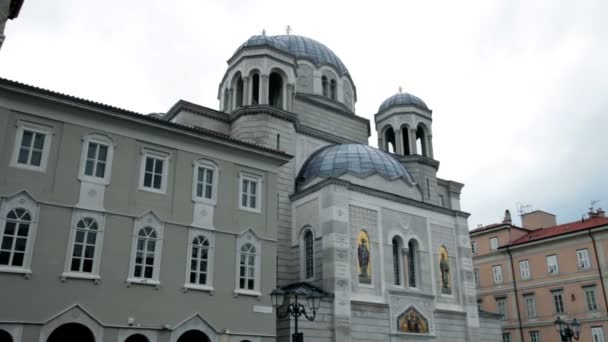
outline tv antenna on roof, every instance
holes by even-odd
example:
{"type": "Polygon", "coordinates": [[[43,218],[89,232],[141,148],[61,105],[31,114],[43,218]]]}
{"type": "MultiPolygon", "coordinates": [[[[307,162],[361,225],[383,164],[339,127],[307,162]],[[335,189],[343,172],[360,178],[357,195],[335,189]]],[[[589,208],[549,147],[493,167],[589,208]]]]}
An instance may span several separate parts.
{"type": "Polygon", "coordinates": [[[590,211],[594,211],[593,210],[596,204],[600,202],[600,200],[591,200],[590,203],[590,211]]]}
{"type": "Polygon", "coordinates": [[[532,211],[532,205],[528,204],[523,204],[520,202],[516,202],[516,207],[519,215],[521,216],[526,214],[532,211]]]}

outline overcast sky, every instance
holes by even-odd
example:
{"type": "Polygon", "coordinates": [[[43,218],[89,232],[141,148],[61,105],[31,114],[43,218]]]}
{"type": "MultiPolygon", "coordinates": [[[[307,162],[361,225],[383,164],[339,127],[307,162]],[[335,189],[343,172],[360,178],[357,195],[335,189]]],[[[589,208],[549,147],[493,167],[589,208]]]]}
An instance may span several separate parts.
{"type": "MultiPolygon", "coordinates": [[[[560,223],[580,219],[592,200],[602,200],[598,205],[608,208],[608,0],[550,1],[343,1],[197,1],[115,0],[108,1],[56,0],[25,0],[20,16],[6,25],[6,40],[0,52],[0,76],[143,113],[166,112],[179,98],[218,109],[217,88],[226,68],[226,61],[247,38],[265,29],[268,35],[283,34],[289,24],[293,33],[316,39],[332,49],[347,66],[357,87],[356,113],[371,120],[383,100],[397,92],[398,87],[423,99],[433,111],[433,138],[435,157],[441,162],[439,177],[463,182],[462,209],[471,213],[469,227],[501,221],[507,207],[515,216],[517,201],[556,214],[560,223]]],[[[377,146],[375,132],[369,144],[377,146]]]]}

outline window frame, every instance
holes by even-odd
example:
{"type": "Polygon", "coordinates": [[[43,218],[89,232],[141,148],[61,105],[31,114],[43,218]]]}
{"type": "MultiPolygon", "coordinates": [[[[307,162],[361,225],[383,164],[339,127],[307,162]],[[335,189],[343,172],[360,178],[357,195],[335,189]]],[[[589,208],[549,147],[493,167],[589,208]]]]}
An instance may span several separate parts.
{"type": "Polygon", "coordinates": [[[588,249],[586,248],[582,248],[584,249],[580,249],[576,250],[577,258],[577,266],[578,270],[589,270],[591,267],[591,262],[588,249]],[[585,256],[582,259],[581,256],[585,256]]]}
{"type": "MultiPolygon", "coordinates": [[[[141,151],[140,169],[138,187],[139,190],[153,193],[162,194],[166,194],[167,190],[167,186],[169,174],[169,164],[171,157],[171,153],[151,149],[143,147],[142,152],[141,151]],[[163,170],[161,176],[161,188],[157,189],[153,187],[149,187],[145,186],[145,171],[146,162],[148,158],[152,158],[164,161],[163,162],[163,170]]],[[[154,180],[152,180],[153,185],[154,180]]]]}
{"type": "Polygon", "coordinates": [[[129,273],[126,281],[128,285],[132,283],[138,284],[158,286],[160,285],[160,268],[162,255],[164,224],[157,215],[152,212],[149,212],[134,220],[132,235],[131,250],[129,265],[129,273]],[[153,275],[151,279],[134,276],[135,270],[135,260],[137,252],[137,246],[140,230],[146,227],[151,227],[156,231],[157,235],[154,253],[153,275]]]}
{"type": "Polygon", "coordinates": [[[303,280],[307,281],[311,281],[315,279],[316,270],[316,266],[315,264],[316,260],[315,255],[315,234],[313,230],[310,226],[306,226],[302,231],[300,238],[300,263],[301,267],[300,277],[303,280]],[[312,240],[312,253],[311,257],[312,269],[312,275],[309,277],[307,277],[307,266],[308,258],[307,256],[306,235],[310,232],[312,240]]]}
{"type": "MultiPolygon", "coordinates": [[[[17,127],[13,149],[9,166],[17,168],[45,173],[47,168],[50,151],[53,132],[53,128],[49,126],[21,120],[18,120],[16,125],[17,127]],[[44,135],[43,147],[41,155],[40,166],[18,163],[19,153],[23,139],[23,135],[25,130],[44,135]]],[[[31,156],[31,149],[28,155],[31,156]]],[[[28,158],[29,161],[32,158],[28,158]]]]}
{"type": "Polygon", "coordinates": [[[471,240],[471,251],[473,255],[477,255],[478,254],[478,250],[477,241],[475,240],[471,240]]]}
{"type": "Polygon", "coordinates": [[[63,279],[68,278],[77,278],[97,280],[101,278],[100,273],[100,268],[103,244],[103,237],[105,225],[105,215],[98,212],[76,209],[75,209],[72,214],[68,244],[66,253],[64,271],[61,276],[63,279]],[[78,223],[85,218],[91,218],[96,221],[98,228],[96,232],[96,237],[92,272],[87,272],[71,271],[71,262],[72,261],[78,223]]]}
{"type": "Polygon", "coordinates": [[[498,312],[501,316],[501,320],[507,320],[508,316],[507,299],[506,297],[498,297],[496,298],[495,299],[497,304],[497,308],[498,312]]]}
{"type": "Polygon", "coordinates": [[[9,273],[18,273],[26,275],[28,278],[32,273],[31,268],[32,256],[35,245],[35,241],[37,228],[39,209],[38,203],[26,193],[22,191],[22,193],[15,195],[0,202],[0,243],[2,242],[5,231],[8,213],[14,209],[21,208],[29,212],[31,220],[29,225],[23,262],[23,266],[0,265],[0,273],[4,272],[9,273]]]}
{"type": "Polygon", "coordinates": [[[557,314],[561,314],[566,312],[565,303],[563,296],[563,290],[561,289],[550,290],[551,294],[554,308],[554,312],[557,314]],[[558,310],[558,303],[556,299],[558,296],[560,299],[559,301],[561,306],[561,310],[562,311],[558,310]]]}
{"type": "Polygon", "coordinates": [[[475,269],[473,270],[474,274],[475,285],[478,290],[481,287],[480,284],[479,269],[475,269]]]}
{"type": "Polygon", "coordinates": [[[184,288],[193,290],[210,291],[214,291],[213,279],[214,269],[215,236],[213,232],[203,229],[192,227],[190,227],[188,235],[187,246],[187,258],[184,284],[184,288]],[[205,284],[193,283],[190,282],[191,265],[192,261],[193,240],[202,235],[209,243],[207,255],[207,271],[206,269],[207,276],[205,284]]]}
{"type": "Polygon", "coordinates": [[[524,259],[526,260],[521,260],[519,261],[520,277],[523,280],[527,280],[531,279],[531,273],[529,261],[528,259],[524,259]],[[526,265],[526,267],[522,267],[522,265],[526,265]],[[524,271],[525,269],[525,273],[524,271]]]}
{"type": "Polygon", "coordinates": [[[529,331],[530,339],[531,342],[541,342],[540,335],[540,331],[536,330],[531,330],[533,331],[529,331]]]}
{"type": "Polygon", "coordinates": [[[114,150],[115,147],[112,139],[104,135],[96,133],[93,133],[82,137],[82,145],[78,178],[82,181],[85,181],[91,183],[106,185],[110,184],[112,166],[114,150]],[[99,177],[86,175],[86,165],[88,158],[88,150],[91,143],[107,146],[107,152],[104,173],[104,177],[99,177]]]}
{"type": "Polygon", "coordinates": [[[502,333],[502,342],[512,342],[510,333],[502,333]]]}
{"type": "Polygon", "coordinates": [[[583,286],[583,290],[585,295],[586,302],[585,300],[587,310],[591,312],[594,312],[599,310],[597,291],[596,290],[596,285],[586,285],[588,286],[583,286]],[[590,302],[590,299],[592,299],[592,302],[590,302]]]}
{"type": "Polygon", "coordinates": [[[493,282],[496,286],[497,285],[503,284],[504,280],[502,270],[502,265],[493,265],[492,268],[493,282]],[[497,274],[499,274],[500,278],[501,279],[497,279],[497,274]],[[496,270],[497,270],[501,271],[497,273],[496,270]]]}
{"type": "Polygon", "coordinates": [[[217,205],[218,187],[219,169],[216,163],[209,160],[204,159],[200,159],[193,163],[193,169],[192,192],[192,198],[193,202],[204,203],[204,204],[217,205]],[[198,179],[198,172],[200,168],[213,171],[213,178],[211,184],[211,198],[204,197],[205,188],[204,187],[207,183],[203,182],[203,196],[198,196],[197,192],[199,180],[198,179]]]}
{"type": "Polygon", "coordinates": [[[604,330],[603,326],[592,326],[591,329],[591,333],[593,341],[591,342],[605,342],[605,337],[604,330]]]}
{"type": "Polygon", "coordinates": [[[492,251],[496,251],[498,249],[499,245],[498,237],[494,236],[489,238],[490,250],[492,251]]]}
{"type": "Polygon", "coordinates": [[[546,255],[547,270],[548,274],[552,275],[556,275],[560,273],[559,266],[559,264],[557,254],[546,255]],[[550,260],[554,260],[555,261],[554,265],[550,264],[550,260]],[[552,271],[552,267],[553,265],[555,269],[555,271],[552,271]]]}
{"type": "MultiPolygon", "coordinates": [[[[241,171],[239,174],[239,182],[238,203],[239,209],[256,213],[261,213],[262,209],[262,205],[263,193],[262,186],[264,182],[262,176],[247,172],[241,171]],[[256,199],[256,207],[243,206],[242,200],[243,192],[243,180],[247,180],[250,182],[256,182],[256,188],[257,190],[255,195],[256,199]]],[[[247,195],[248,197],[247,203],[249,206],[251,196],[249,192],[247,195]]]]}
{"type": "Polygon", "coordinates": [[[260,297],[262,295],[260,291],[261,287],[261,242],[252,231],[248,231],[237,238],[236,245],[235,275],[235,288],[234,293],[238,295],[244,295],[260,297]],[[246,243],[251,243],[255,248],[255,257],[254,264],[255,268],[254,273],[254,290],[242,289],[239,287],[240,279],[240,263],[241,249],[246,243]]]}
{"type": "Polygon", "coordinates": [[[526,312],[526,317],[530,319],[531,318],[536,318],[537,316],[536,304],[535,295],[534,293],[527,293],[523,294],[524,304],[524,305],[526,312]]]}

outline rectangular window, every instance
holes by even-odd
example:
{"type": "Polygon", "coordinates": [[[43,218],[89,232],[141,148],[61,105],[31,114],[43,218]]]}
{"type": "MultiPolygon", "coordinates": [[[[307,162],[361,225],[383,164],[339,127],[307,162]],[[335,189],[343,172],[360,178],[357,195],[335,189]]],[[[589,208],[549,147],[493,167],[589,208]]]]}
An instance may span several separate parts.
{"type": "Polygon", "coordinates": [[[201,202],[209,204],[215,204],[217,196],[218,173],[218,169],[214,162],[204,160],[200,160],[194,163],[193,186],[193,201],[197,202],[201,202]]]}
{"type": "Polygon", "coordinates": [[[553,290],[555,291],[551,291],[553,299],[556,314],[557,313],[564,313],[563,290],[553,290]]]}
{"type": "Polygon", "coordinates": [[[541,342],[540,337],[540,332],[538,331],[530,331],[530,341],[533,342],[541,342]]]}
{"type": "Polygon", "coordinates": [[[475,240],[471,241],[471,246],[472,254],[477,254],[477,241],[473,241],[475,240]]]}
{"type": "Polygon", "coordinates": [[[493,277],[494,283],[497,284],[503,284],[502,267],[499,265],[492,267],[493,277]]]}
{"type": "Polygon", "coordinates": [[[598,307],[596,293],[596,286],[585,286],[587,287],[583,287],[585,294],[587,306],[588,311],[594,311],[598,310],[598,307]]]}
{"type": "Polygon", "coordinates": [[[79,175],[79,179],[83,181],[95,183],[109,184],[114,146],[112,141],[106,136],[98,134],[91,134],[83,137],[83,145],[81,157],[81,162],[79,175]]]}
{"type": "Polygon", "coordinates": [[[502,342],[511,342],[511,337],[510,333],[503,333],[502,336],[502,342]]]}
{"type": "Polygon", "coordinates": [[[578,268],[581,269],[586,269],[590,268],[590,261],[588,251],[587,249],[580,249],[582,250],[577,250],[577,254],[578,268]]]}
{"type": "Polygon", "coordinates": [[[144,150],[142,157],[140,180],[140,189],[147,191],[161,193],[165,193],[166,190],[169,156],[168,154],[160,153],[147,150],[144,150]]]}
{"type": "Polygon", "coordinates": [[[605,342],[605,339],[603,327],[599,326],[601,327],[592,327],[591,329],[592,333],[592,337],[593,341],[591,342],[605,342]]]}
{"type": "Polygon", "coordinates": [[[493,237],[489,239],[490,243],[490,249],[493,250],[497,250],[498,248],[498,239],[497,237],[493,237]]]}
{"type": "Polygon", "coordinates": [[[240,184],[239,205],[241,209],[252,211],[259,212],[261,207],[261,190],[260,185],[261,181],[261,177],[243,173],[241,173],[240,180],[240,184]]]}
{"type": "Polygon", "coordinates": [[[530,279],[530,269],[528,260],[523,260],[519,262],[520,272],[521,279],[526,280],[526,279],[530,279]]]}
{"type": "Polygon", "coordinates": [[[530,318],[535,318],[536,316],[536,307],[535,298],[534,294],[525,294],[524,296],[524,300],[526,311],[527,317],[530,318]]]}
{"type": "Polygon", "coordinates": [[[479,271],[480,270],[476,269],[474,271],[475,282],[476,288],[479,288],[480,286],[479,271]]]}
{"type": "Polygon", "coordinates": [[[557,274],[559,273],[559,269],[557,257],[556,255],[550,255],[546,257],[547,265],[549,274],[557,274]]]}
{"type": "Polygon", "coordinates": [[[11,166],[38,171],[45,171],[50,148],[51,128],[31,123],[19,122],[17,125],[16,139],[13,152],[13,156],[11,162],[11,166]]]}
{"type": "Polygon", "coordinates": [[[84,172],[86,176],[94,177],[99,178],[104,178],[105,174],[107,158],[108,146],[106,145],[94,142],[89,142],[88,146],[84,172]]]}
{"type": "Polygon", "coordinates": [[[504,320],[508,319],[507,318],[507,313],[506,298],[502,297],[504,298],[496,298],[498,313],[503,317],[500,317],[504,320]]]}

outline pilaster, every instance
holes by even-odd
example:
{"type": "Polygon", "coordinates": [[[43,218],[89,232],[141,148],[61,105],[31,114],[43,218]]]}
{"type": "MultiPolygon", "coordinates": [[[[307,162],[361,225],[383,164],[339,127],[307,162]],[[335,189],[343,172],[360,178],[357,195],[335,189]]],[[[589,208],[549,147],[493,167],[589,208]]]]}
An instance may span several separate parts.
{"type": "Polygon", "coordinates": [[[261,94],[260,95],[260,104],[265,105],[269,103],[268,93],[269,81],[269,76],[267,75],[261,75],[261,81],[260,90],[261,94]]]}

